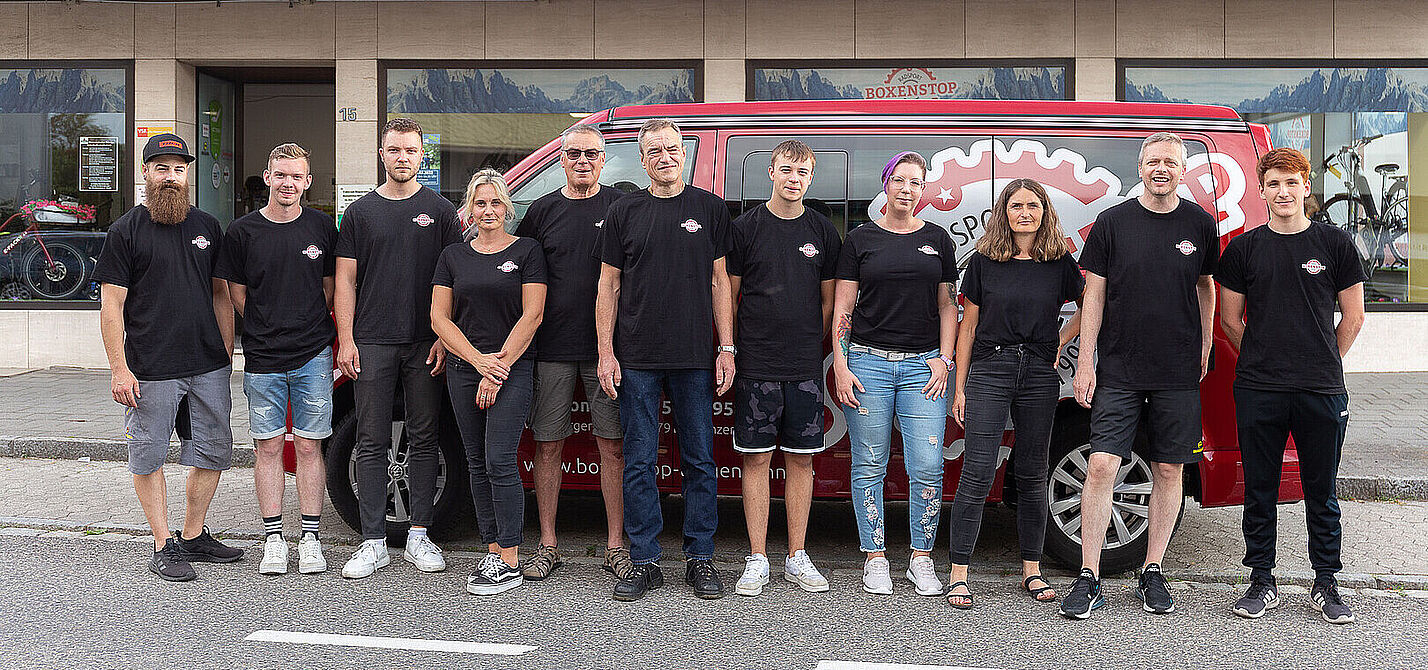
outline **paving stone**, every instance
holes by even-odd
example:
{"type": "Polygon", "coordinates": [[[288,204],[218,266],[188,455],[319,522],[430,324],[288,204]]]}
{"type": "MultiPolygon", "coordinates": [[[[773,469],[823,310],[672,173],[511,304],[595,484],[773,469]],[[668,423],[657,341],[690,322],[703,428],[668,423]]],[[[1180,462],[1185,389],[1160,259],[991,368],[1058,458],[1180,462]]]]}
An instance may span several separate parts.
{"type": "Polygon", "coordinates": [[[66,530],[54,530],[42,533],[38,537],[55,538],[85,538],[86,536],[83,532],[66,530]]]}
{"type": "Polygon", "coordinates": [[[0,529],[0,536],[37,536],[45,532],[43,529],[18,527],[4,527],[0,529]]]}
{"type": "Polygon", "coordinates": [[[1404,590],[1403,595],[1410,598],[1419,599],[1428,599],[1428,590],[1412,589],[1410,590],[1404,590]]]}

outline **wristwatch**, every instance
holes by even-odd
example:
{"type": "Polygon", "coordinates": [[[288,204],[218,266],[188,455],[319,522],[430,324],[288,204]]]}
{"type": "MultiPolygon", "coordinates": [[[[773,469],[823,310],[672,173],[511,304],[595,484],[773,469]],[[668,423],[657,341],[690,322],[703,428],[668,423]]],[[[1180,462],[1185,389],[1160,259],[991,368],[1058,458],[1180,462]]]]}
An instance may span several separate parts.
{"type": "Polygon", "coordinates": [[[938,357],[946,366],[948,370],[952,369],[954,365],[954,361],[950,358],[945,355],[939,355],[938,357]]]}
{"type": "Polygon", "coordinates": [[[717,351],[720,353],[724,353],[737,354],[737,350],[735,346],[731,345],[722,345],[717,347],[717,351]]]}

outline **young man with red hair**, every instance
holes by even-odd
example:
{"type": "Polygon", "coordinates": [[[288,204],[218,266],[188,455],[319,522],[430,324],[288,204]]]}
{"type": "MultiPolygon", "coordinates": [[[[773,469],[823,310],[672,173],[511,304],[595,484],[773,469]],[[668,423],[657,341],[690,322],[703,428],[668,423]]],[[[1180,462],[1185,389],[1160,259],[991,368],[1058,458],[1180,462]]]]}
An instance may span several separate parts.
{"type": "Polygon", "coordinates": [[[1310,222],[1303,209],[1310,190],[1310,164],[1298,150],[1282,148],[1265,153],[1257,167],[1262,195],[1269,207],[1270,221],[1231,240],[1223,253],[1217,278],[1221,286],[1221,326],[1239,355],[1234,386],[1237,425],[1245,482],[1243,529],[1246,546],[1244,565],[1252,569],[1250,587],[1232,609],[1240,617],[1257,618],[1280,603],[1272,571],[1275,566],[1276,508],[1284,450],[1289,435],[1295,439],[1306,509],[1310,560],[1316,576],[1309,600],[1329,623],[1344,624],[1355,621],[1353,612],[1338,595],[1335,576],[1342,568],[1340,511],[1336,495],[1336,475],[1348,420],[1348,400],[1341,359],[1347,354],[1364,321],[1363,284],[1366,278],[1355,247],[1346,231],[1327,224],[1310,222]],[[1343,315],[1335,326],[1336,305],[1343,315]]]}

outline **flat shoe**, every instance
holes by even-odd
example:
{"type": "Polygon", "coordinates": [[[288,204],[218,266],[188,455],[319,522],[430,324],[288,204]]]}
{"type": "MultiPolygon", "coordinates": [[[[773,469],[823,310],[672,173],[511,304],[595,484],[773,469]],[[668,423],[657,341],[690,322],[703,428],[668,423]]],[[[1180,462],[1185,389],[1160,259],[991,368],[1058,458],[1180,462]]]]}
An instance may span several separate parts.
{"type": "Polygon", "coordinates": [[[1038,602],[1055,602],[1057,595],[1054,589],[1039,573],[1026,578],[1023,582],[1024,589],[1038,602]],[[1049,585],[1034,589],[1030,583],[1037,580],[1041,581],[1049,585]],[[1049,597],[1043,597],[1043,594],[1049,594],[1049,597]]]}

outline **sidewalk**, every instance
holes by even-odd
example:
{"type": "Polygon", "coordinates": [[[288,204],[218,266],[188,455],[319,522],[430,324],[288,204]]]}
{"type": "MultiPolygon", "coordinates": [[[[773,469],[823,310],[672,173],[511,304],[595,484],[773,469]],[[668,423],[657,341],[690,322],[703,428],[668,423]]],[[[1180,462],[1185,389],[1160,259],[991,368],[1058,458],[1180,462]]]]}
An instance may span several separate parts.
{"type": "MultiPolygon", "coordinates": [[[[0,456],[72,459],[87,456],[93,460],[126,460],[123,442],[122,407],[111,400],[108,371],[67,368],[37,370],[0,369],[0,456]]],[[[1339,473],[1340,494],[1342,498],[1428,500],[1428,373],[1360,373],[1347,375],[1351,401],[1350,423],[1339,473]]],[[[251,441],[247,437],[247,408],[240,374],[233,375],[233,431],[236,443],[234,466],[252,465],[251,441]]]]}

